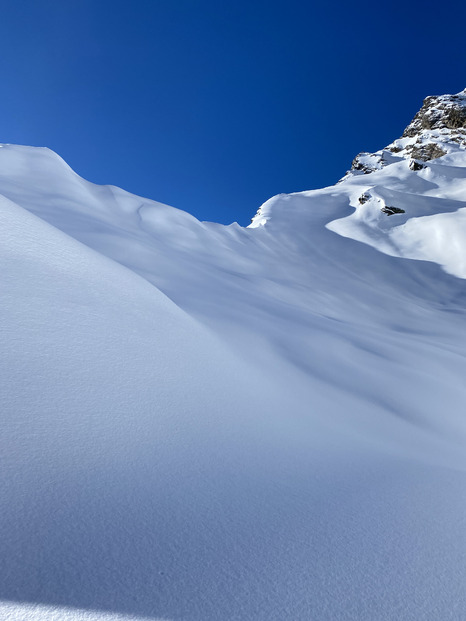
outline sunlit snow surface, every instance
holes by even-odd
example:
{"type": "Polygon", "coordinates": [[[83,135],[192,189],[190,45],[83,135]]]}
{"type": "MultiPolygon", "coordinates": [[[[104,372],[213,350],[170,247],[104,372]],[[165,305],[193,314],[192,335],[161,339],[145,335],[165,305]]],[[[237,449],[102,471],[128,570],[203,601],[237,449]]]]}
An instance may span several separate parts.
{"type": "Polygon", "coordinates": [[[460,620],[466,617],[466,394],[465,279],[465,259],[466,155],[458,149],[414,172],[402,157],[371,174],[350,177],[328,189],[275,197],[264,205],[251,228],[202,223],[186,213],[111,187],[96,186],[81,179],[55,154],[45,149],[5,146],[0,149],[0,195],[2,438],[1,463],[0,618],[25,619],[68,619],[106,619],[102,614],[188,621],[251,620],[460,620]],[[406,212],[389,216],[380,209],[389,204],[406,212]],[[358,201],[363,192],[371,195],[363,205],[358,201]]]}
{"type": "Polygon", "coordinates": [[[20,604],[12,602],[0,602],[0,617],[2,620],[15,621],[29,621],[32,619],[39,621],[170,621],[168,620],[143,618],[130,615],[124,615],[101,612],[72,609],[64,608],[60,607],[29,604],[20,604]]]}

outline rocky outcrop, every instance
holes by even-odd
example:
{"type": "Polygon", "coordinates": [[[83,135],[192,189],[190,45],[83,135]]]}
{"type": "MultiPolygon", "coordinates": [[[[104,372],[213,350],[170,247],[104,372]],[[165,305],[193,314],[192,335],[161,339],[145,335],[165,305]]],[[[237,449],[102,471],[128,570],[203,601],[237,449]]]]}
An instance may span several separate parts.
{"type": "Polygon", "coordinates": [[[427,166],[422,162],[432,161],[458,149],[466,149],[466,89],[455,95],[430,96],[425,99],[422,107],[404,131],[401,137],[383,149],[374,153],[364,152],[359,153],[353,160],[351,169],[338,183],[357,175],[367,175],[379,170],[392,163],[405,159],[410,160],[409,166],[412,171],[419,171],[427,166]]]}
{"type": "Polygon", "coordinates": [[[454,143],[466,148],[466,89],[460,93],[453,95],[430,96],[425,99],[423,105],[412,121],[403,132],[402,139],[410,139],[401,151],[410,157],[423,161],[428,161],[436,159],[446,154],[447,150],[445,145],[454,143]]]}
{"type": "Polygon", "coordinates": [[[446,154],[446,152],[438,143],[430,142],[425,144],[423,143],[417,144],[413,144],[411,148],[407,147],[407,151],[411,156],[411,157],[419,160],[426,161],[432,160],[440,157],[446,154]]]}
{"type": "Polygon", "coordinates": [[[419,135],[422,130],[436,130],[447,129],[451,130],[466,129],[466,94],[464,90],[463,92],[455,95],[430,96],[425,99],[423,105],[412,121],[407,127],[403,133],[403,137],[411,137],[419,135]]]}

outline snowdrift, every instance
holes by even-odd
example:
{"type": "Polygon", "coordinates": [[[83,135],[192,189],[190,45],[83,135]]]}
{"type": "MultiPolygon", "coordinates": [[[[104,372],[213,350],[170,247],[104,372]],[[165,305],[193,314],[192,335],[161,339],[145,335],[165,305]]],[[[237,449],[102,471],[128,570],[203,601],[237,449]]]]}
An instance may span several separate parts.
{"type": "Polygon", "coordinates": [[[466,366],[465,312],[466,242],[466,153],[457,125],[466,93],[428,100],[423,115],[407,128],[408,134],[380,152],[358,156],[351,172],[336,186],[273,198],[262,206],[249,228],[200,222],[188,214],[111,186],[96,186],[78,177],[58,155],[46,149],[5,145],[0,148],[1,370],[2,383],[1,546],[0,612],[5,619],[78,619],[293,620],[460,619],[466,614],[465,512],[466,366]]]}

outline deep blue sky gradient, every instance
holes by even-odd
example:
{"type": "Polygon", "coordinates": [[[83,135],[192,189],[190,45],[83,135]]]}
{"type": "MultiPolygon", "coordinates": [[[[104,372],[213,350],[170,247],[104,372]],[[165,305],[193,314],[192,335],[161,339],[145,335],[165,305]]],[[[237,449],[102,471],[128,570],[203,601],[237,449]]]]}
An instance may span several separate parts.
{"type": "Polygon", "coordinates": [[[241,0],[223,4],[217,0],[142,1],[98,0],[19,0],[3,3],[0,24],[0,142],[47,146],[59,153],[80,175],[93,182],[115,184],[135,193],[184,209],[201,219],[246,225],[261,203],[276,193],[306,190],[333,184],[345,173],[357,151],[379,149],[398,137],[427,95],[459,91],[466,87],[465,2],[325,2],[241,0]]]}

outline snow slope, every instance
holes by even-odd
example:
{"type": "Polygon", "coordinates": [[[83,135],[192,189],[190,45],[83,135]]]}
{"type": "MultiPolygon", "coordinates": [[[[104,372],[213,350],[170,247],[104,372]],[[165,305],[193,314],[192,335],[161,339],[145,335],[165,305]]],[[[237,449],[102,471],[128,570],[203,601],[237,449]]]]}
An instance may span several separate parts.
{"type": "Polygon", "coordinates": [[[195,621],[292,619],[296,620],[461,619],[466,615],[465,408],[466,397],[465,278],[466,153],[459,129],[441,126],[459,122],[466,93],[429,100],[404,137],[380,152],[358,156],[354,168],[336,187],[272,198],[262,206],[249,228],[202,223],[188,214],[110,186],[95,186],[78,177],[57,155],[46,149],[5,145],[0,148],[1,370],[2,384],[1,533],[0,615],[8,619],[144,618],[195,621]]]}

